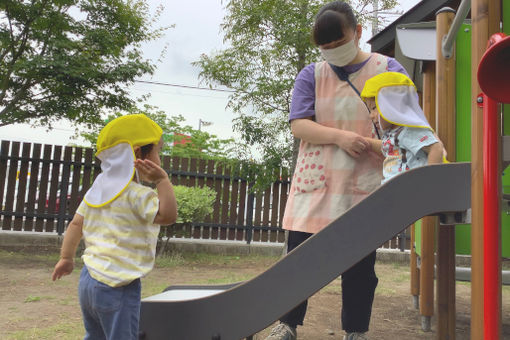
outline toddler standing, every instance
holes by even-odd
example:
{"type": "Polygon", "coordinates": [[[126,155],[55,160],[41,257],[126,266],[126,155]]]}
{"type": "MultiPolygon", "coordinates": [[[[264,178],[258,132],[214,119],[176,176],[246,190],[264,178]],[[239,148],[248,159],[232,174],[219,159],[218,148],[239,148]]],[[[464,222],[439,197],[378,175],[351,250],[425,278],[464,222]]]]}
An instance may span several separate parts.
{"type": "Polygon", "coordinates": [[[134,114],[116,118],[105,126],[98,135],[96,156],[101,160],[101,172],[85,195],[65,233],[60,257],[51,278],[55,280],[71,273],[74,267],[74,256],[81,239],[84,238],[85,248],[82,258],[84,263],[79,282],[79,298],[86,332],[85,339],[138,340],[139,319],[141,299],[141,286],[140,279],[151,271],[154,264],[156,247],[160,226],[175,223],[177,216],[177,208],[172,186],[166,172],[160,167],[161,163],[159,153],[163,144],[161,128],[144,114],[134,114]],[[140,184],[141,180],[155,183],[158,192],[140,184]]]}

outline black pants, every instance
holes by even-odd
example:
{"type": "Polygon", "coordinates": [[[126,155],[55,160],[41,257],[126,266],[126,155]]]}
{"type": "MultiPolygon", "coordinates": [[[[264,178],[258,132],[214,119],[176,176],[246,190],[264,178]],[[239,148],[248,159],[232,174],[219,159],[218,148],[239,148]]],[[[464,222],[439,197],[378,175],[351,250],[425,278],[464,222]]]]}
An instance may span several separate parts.
{"type": "MultiPolygon", "coordinates": [[[[374,251],[342,274],[342,311],[341,315],[342,323],[342,328],[347,332],[368,332],[375,290],[378,283],[378,279],[374,270],[376,256],[376,252],[374,251]]],[[[303,321],[306,313],[307,305],[307,299],[280,319],[280,321],[294,327],[298,325],[303,325],[303,321]]],[[[312,234],[302,232],[290,231],[288,238],[288,250],[289,252],[308,239],[312,234]]]]}

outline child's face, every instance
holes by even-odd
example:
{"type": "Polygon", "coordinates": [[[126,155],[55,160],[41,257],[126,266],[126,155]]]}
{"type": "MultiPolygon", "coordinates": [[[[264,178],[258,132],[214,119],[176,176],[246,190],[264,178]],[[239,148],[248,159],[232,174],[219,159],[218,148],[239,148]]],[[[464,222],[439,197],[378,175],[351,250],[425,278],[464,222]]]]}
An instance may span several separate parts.
{"type": "Polygon", "coordinates": [[[375,98],[367,98],[366,101],[367,106],[370,112],[369,111],[369,116],[373,123],[377,126],[379,125],[379,113],[376,106],[375,98]]]}
{"type": "Polygon", "coordinates": [[[376,101],[375,103],[375,98],[368,98],[365,100],[369,110],[370,111],[369,116],[372,121],[377,127],[378,129],[382,129],[385,130],[392,127],[392,124],[383,119],[380,118],[380,114],[377,108],[376,101]]]}
{"type": "Polygon", "coordinates": [[[156,145],[152,148],[150,152],[147,156],[146,159],[148,159],[153,162],[159,166],[161,166],[160,153],[162,149],[163,145],[163,139],[161,138],[157,145],[156,145]]]}

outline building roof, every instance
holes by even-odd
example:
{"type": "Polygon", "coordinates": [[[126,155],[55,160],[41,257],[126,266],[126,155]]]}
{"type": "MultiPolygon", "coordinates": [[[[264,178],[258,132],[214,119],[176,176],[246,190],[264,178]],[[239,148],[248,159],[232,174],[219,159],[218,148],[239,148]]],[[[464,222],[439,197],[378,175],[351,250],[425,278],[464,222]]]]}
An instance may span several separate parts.
{"type": "Polygon", "coordinates": [[[461,0],[423,0],[416,5],[376,35],[371,38],[368,42],[371,46],[371,51],[393,56],[394,52],[396,35],[396,27],[401,24],[416,23],[424,21],[431,21],[435,20],[435,16],[437,11],[444,7],[451,7],[455,9],[459,7],[461,0]]]}

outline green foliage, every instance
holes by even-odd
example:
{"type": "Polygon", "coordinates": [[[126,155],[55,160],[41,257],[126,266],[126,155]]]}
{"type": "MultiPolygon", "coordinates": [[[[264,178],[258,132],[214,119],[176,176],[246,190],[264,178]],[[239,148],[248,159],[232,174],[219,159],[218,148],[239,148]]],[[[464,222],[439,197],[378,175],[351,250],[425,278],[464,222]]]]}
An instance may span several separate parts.
{"type": "Polygon", "coordinates": [[[168,27],[152,28],[161,11],[151,18],[146,0],[2,0],[0,4],[0,126],[16,123],[29,122],[34,124],[51,126],[52,122],[62,118],[79,123],[92,124],[100,123],[102,110],[127,110],[135,104],[129,96],[128,87],[137,78],[145,74],[152,74],[155,67],[153,62],[142,57],[141,43],[158,39],[168,27]]]}
{"type": "Polygon", "coordinates": [[[212,189],[208,187],[190,187],[175,185],[174,190],[178,208],[178,214],[177,223],[188,224],[195,222],[202,222],[206,216],[210,215],[213,211],[213,204],[216,197],[216,192],[212,189]]]}
{"type": "MultiPolygon", "coordinates": [[[[249,0],[229,0],[225,7],[228,13],[223,19],[222,30],[227,48],[203,56],[193,64],[201,68],[200,77],[210,86],[224,85],[235,90],[229,99],[228,106],[238,115],[234,122],[234,129],[241,134],[246,147],[238,149],[238,158],[246,161],[254,157],[251,151],[255,147],[262,155],[264,173],[270,176],[263,181],[268,183],[275,179],[276,168],[291,166],[293,151],[293,142],[288,123],[292,89],[295,77],[304,66],[320,59],[319,50],[312,44],[311,31],[316,14],[321,7],[331,0],[275,0],[255,1],[249,0]]],[[[359,14],[360,22],[364,22],[371,13],[369,11],[371,0],[363,0],[353,3],[359,14]]],[[[396,5],[396,0],[385,0],[379,6],[380,10],[386,10],[396,5]]]]}
{"type": "MultiPolygon", "coordinates": [[[[167,116],[165,112],[160,110],[153,106],[145,105],[143,109],[135,108],[128,111],[128,114],[132,114],[143,113],[156,122],[163,130],[163,138],[165,142],[162,152],[162,154],[188,158],[226,160],[233,155],[233,151],[237,148],[233,139],[219,139],[217,136],[204,131],[197,130],[188,125],[183,125],[184,117],[180,115],[172,116],[167,116]],[[184,138],[190,142],[184,143],[178,143],[184,138]]],[[[107,119],[94,126],[87,131],[78,133],[94,147],[100,130],[110,121],[117,117],[122,116],[120,112],[109,115],[107,119]]]]}
{"type": "Polygon", "coordinates": [[[24,302],[27,303],[33,302],[37,302],[41,300],[41,297],[37,296],[35,296],[29,295],[25,300],[24,302]]]}
{"type": "MultiPolygon", "coordinates": [[[[208,187],[190,187],[177,185],[173,187],[176,199],[178,212],[178,216],[176,224],[182,226],[182,230],[186,230],[195,222],[203,222],[205,218],[213,212],[213,206],[216,196],[216,192],[212,189],[208,187]]],[[[175,226],[162,226],[158,237],[160,245],[158,252],[158,256],[165,253],[170,239],[170,229],[175,234],[181,233],[180,231],[176,231],[175,226]],[[162,241],[164,236],[168,236],[167,237],[164,243],[162,241]]]]}

